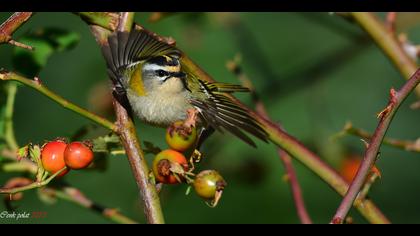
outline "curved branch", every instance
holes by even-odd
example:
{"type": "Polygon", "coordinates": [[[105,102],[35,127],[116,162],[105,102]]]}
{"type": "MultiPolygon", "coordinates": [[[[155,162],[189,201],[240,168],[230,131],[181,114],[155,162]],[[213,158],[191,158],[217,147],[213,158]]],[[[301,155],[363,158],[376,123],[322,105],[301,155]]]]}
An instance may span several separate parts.
{"type": "Polygon", "coordinates": [[[66,100],[60,96],[56,94],[41,84],[39,80],[35,80],[29,79],[12,72],[0,71],[0,80],[7,81],[16,81],[36,90],[65,108],[72,111],[77,113],[82,116],[83,116],[100,125],[114,132],[118,131],[117,130],[116,126],[111,122],[104,118],[90,112],[66,100]]]}
{"type": "Polygon", "coordinates": [[[389,105],[379,114],[380,119],[379,123],[364,155],[364,159],[359,168],[356,175],[338,209],[331,223],[342,223],[356,198],[366,179],[372,167],[375,163],[382,142],[391,122],[399,107],[408,96],[416,87],[420,82],[420,69],[418,69],[411,77],[402,88],[398,91],[391,89],[389,105]]]}
{"type": "MultiPolygon", "coordinates": [[[[388,30],[384,23],[379,20],[377,16],[372,13],[362,12],[353,12],[355,13],[350,13],[355,22],[359,24],[363,30],[365,30],[378,46],[392,62],[406,80],[410,79],[411,75],[417,70],[417,66],[416,62],[412,60],[404,50],[398,40],[393,31],[388,30]]],[[[420,97],[420,85],[415,90],[416,94],[420,97]]]]}

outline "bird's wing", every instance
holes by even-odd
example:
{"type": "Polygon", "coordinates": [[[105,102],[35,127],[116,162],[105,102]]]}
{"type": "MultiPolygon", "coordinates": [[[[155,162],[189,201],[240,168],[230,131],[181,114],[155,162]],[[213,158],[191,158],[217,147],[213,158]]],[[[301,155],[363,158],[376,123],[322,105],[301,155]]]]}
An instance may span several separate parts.
{"type": "Polygon", "coordinates": [[[191,84],[197,84],[196,88],[190,90],[199,91],[200,94],[194,94],[194,95],[190,102],[194,106],[198,109],[204,121],[215,129],[223,133],[224,130],[226,130],[250,145],[256,147],[254,141],[245,134],[244,131],[266,142],[268,139],[268,133],[261,127],[260,123],[243,108],[234,103],[225,93],[229,93],[241,91],[242,92],[249,90],[239,85],[234,85],[218,83],[209,83],[195,78],[195,83],[188,83],[191,84]]]}

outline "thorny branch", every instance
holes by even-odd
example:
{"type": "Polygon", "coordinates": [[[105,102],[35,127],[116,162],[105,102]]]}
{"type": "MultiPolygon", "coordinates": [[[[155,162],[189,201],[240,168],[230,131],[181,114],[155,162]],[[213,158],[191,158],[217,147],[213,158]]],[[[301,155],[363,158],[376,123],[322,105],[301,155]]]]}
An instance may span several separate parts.
{"type": "Polygon", "coordinates": [[[390,95],[390,100],[387,106],[383,111],[379,113],[378,117],[380,120],[378,125],[365,153],[363,161],[358,170],[356,175],[331,222],[332,223],[342,223],[356,198],[366,179],[372,167],[375,163],[381,144],[393,118],[401,104],[416,87],[420,82],[420,69],[417,69],[415,73],[411,77],[398,92],[391,88],[390,95]]]}
{"type": "MultiPolygon", "coordinates": [[[[406,151],[415,152],[420,152],[420,138],[419,138],[415,141],[407,140],[403,140],[391,138],[386,138],[386,136],[383,140],[383,144],[384,144],[398,148],[406,151]]],[[[365,130],[354,127],[351,123],[347,123],[344,128],[340,135],[343,134],[349,134],[357,136],[367,141],[371,140],[372,136],[373,135],[366,131],[365,130]]]]}

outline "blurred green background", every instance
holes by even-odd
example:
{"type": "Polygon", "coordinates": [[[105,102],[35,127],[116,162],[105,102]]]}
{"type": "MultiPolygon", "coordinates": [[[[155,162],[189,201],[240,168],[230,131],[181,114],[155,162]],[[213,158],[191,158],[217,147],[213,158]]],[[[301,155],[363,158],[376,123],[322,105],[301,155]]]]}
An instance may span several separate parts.
{"type": "MultiPolygon", "coordinates": [[[[237,79],[226,68],[226,62],[239,53],[242,57],[244,71],[253,81],[272,118],[282,123],[285,129],[336,168],[349,153],[363,155],[364,145],[358,138],[349,136],[333,141],[329,138],[341,130],[347,120],[356,126],[372,132],[377,124],[376,114],[386,105],[390,87],[399,88],[404,82],[399,73],[383,54],[357,26],[339,17],[326,13],[176,13],[154,23],[148,21],[150,13],[137,13],[136,21],[156,33],[176,39],[177,45],[218,81],[237,83],[237,79]]],[[[258,142],[258,149],[254,149],[231,136],[217,134],[208,140],[203,150],[206,156],[199,169],[217,169],[226,179],[228,186],[220,203],[216,208],[209,208],[195,193],[185,196],[186,185],[166,186],[160,195],[166,223],[299,223],[288,184],[283,178],[284,169],[273,146],[258,142]]],[[[81,41],[71,50],[54,54],[38,75],[47,87],[73,102],[87,108],[95,110],[90,98],[94,87],[108,81],[101,52],[87,26],[78,16],[68,13],[37,13],[31,20],[15,33],[14,37],[17,41],[24,35],[44,27],[57,27],[77,33],[81,41]]],[[[383,177],[374,184],[369,195],[391,221],[397,223],[420,223],[420,155],[383,146],[378,165],[383,177]]],[[[16,100],[14,123],[19,144],[38,143],[58,137],[69,137],[90,121],[64,109],[31,89],[20,86],[16,100]]],[[[108,163],[106,171],[73,171],[65,177],[67,182],[80,189],[90,198],[101,205],[118,208],[124,214],[143,223],[145,219],[135,183],[125,156],[107,156],[108,163]]],[[[61,200],[51,206],[39,200],[35,191],[28,191],[20,202],[16,203],[17,211],[36,211],[47,212],[47,218],[19,221],[0,219],[0,223],[113,223],[98,214],[61,200]]],[[[294,161],[308,211],[315,223],[329,222],[342,198],[301,163],[294,161]]],[[[408,105],[416,100],[412,94],[401,108],[394,120],[388,133],[389,137],[414,140],[420,137],[420,113],[409,109],[408,105]]],[[[419,15],[408,13],[399,20],[398,29],[407,32],[411,41],[420,43],[420,28],[416,23],[419,15]]],[[[137,120],[138,133],[141,138],[164,148],[164,130],[143,125],[137,120]]],[[[2,44],[0,48],[0,67],[11,70],[13,46],[2,44]]],[[[367,223],[354,209],[351,214],[356,223],[367,223]]],[[[0,184],[18,174],[0,173],[0,184]]],[[[241,100],[252,106],[249,95],[239,95],[241,100]]],[[[12,13],[0,13],[0,22],[6,20],[12,13]]],[[[0,204],[0,213],[6,209],[0,204]]],[[[147,155],[149,162],[154,157],[147,155]]]]}

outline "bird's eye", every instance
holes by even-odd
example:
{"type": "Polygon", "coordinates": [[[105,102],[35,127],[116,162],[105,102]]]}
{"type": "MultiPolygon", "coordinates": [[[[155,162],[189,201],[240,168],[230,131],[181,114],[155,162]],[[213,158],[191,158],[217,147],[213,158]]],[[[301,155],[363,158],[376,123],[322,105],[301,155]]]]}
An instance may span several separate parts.
{"type": "Polygon", "coordinates": [[[157,70],[156,73],[157,76],[162,77],[168,76],[170,74],[166,71],[162,70],[157,70]]]}

